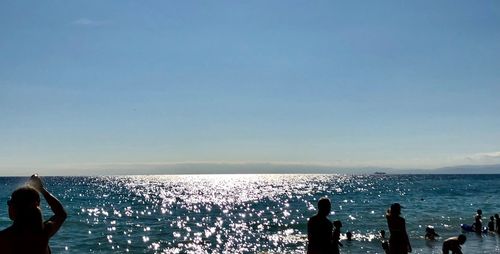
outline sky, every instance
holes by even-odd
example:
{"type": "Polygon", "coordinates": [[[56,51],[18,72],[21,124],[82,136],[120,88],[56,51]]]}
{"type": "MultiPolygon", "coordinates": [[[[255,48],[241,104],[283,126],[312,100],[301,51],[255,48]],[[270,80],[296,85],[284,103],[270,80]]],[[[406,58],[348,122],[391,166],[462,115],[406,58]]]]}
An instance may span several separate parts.
{"type": "Polygon", "coordinates": [[[500,164],[500,2],[495,1],[129,1],[0,1],[0,175],[29,174],[35,170],[43,174],[84,174],[90,170],[128,167],[130,172],[140,172],[144,166],[194,165],[282,165],[283,171],[289,166],[346,168],[377,167],[416,169],[469,164],[500,164]]]}

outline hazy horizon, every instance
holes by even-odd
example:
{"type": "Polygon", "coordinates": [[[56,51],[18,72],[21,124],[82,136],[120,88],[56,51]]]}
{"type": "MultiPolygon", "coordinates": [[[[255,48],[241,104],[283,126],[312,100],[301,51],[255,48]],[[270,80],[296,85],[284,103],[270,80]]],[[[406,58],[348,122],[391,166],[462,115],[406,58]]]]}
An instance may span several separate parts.
{"type": "Polygon", "coordinates": [[[235,173],[244,172],[234,165],[280,164],[284,173],[288,165],[322,166],[336,168],[374,167],[402,169],[429,169],[462,165],[500,164],[500,71],[500,1],[427,1],[409,2],[383,1],[360,3],[335,1],[315,2],[293,1],[142,2],[113,0],[104,2],[98,1],[4,1],[0,3],[0,135],[0,175],[29,174],[35,169],[43,175],[59,172],[69,175],[82,175],[90,171],[126,166],[133,171],[130,165],[225,164],[234,166],[235,173]]]}
{"type": "Polygon", "coordinates": [[[345,167],[321,164],[275,163],[226,163],[222,162],[214,163],[203,162],[193,163],[188,163],[172,163],[126,164],[93,165],[89,164],[78,168],[71,168],[65,167],[46,169],[32,168],[34,169],[18,169],[12,168],[9,174],[4,174],[0,176],[28,176],[34,173],[38,173],[42,172],[44,176],[89,176],[122,175],[179,175],[186,174],[190,175],[221,174],[373,174],[377,172],[381,172],[389,174],[500,174],[500,164],[468,165],[451,166],[438,168],[394,168],[367,166],[345,167]]]}

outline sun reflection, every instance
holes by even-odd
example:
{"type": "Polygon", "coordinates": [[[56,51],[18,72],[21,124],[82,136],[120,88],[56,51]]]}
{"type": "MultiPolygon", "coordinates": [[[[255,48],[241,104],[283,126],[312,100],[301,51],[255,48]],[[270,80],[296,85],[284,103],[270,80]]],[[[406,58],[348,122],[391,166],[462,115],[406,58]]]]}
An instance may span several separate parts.
{"type": "MultiPolygon", "coordinates": [[[[335,175],[252,175],[221,175],[139,176],[96,178],[91,192],[84,194],[99,196],[96,202],[83,205],[79,211],[85,216],[84,224],[91,225],[87,235],[94,235],[99,243],[94,249],[107,247],[117,249],[122,246],[121,251],[136,253],[147,249],[154,253],[256,253],[265,249],[268,253],[301,253],[305,252],[307,218],[316,212],[315,205],[321,196],[330,196],[334,201],[332,216],[342,215],[347,227],[354,221],[364,217],[355,213],[343,214],[343,206],[350,207],[354,205],[355,200],[344,195],[349,192],[366,193],[374,186],[367,184],[370,178],[335,175]]],[[[376,236],[373,232],[358,232],[354,235],[359,239],[370,240],[376,236]]]]}

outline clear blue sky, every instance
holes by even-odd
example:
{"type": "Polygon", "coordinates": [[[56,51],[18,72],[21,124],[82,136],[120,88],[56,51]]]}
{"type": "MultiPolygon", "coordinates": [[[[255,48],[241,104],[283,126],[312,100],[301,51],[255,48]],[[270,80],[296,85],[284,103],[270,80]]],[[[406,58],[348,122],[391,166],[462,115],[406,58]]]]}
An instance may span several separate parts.
{"type": "Polygon", "coordinates": [[[500,2],[496,1],[131,1],[0,1],[0,175],[29,172],[35,167],[43,173],[54,173],[56,169],[79,173],[86,168],[104,165],[153,164],[188,162],[274,163],[319,164],[345,167],[374,166],[405,168],[430,168],[450,165],[492,163],[500,162],[500,2]]]}

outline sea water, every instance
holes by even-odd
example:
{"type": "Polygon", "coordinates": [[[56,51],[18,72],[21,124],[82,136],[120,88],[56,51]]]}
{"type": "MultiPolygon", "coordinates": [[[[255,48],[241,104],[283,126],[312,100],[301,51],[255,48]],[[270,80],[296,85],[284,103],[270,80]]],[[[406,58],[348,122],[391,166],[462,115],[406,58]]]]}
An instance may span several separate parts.
{"type": "MultiPolygon", "coordinates": [[[[406,218],[407,229],[413,248],[413,253],[440,253],[443,239],[461,234],[460,223],[472,223],[476,209],[483,209],[483,225],[487,224],[490,216],[500,212],[500,175],[234,175],[163,175],[141,176],[73,177],[45,177],[46,186],[64,204],[69,216],[62,228],[50,242],[53,253],[305,253],[307,242],[307,220],[316,213],[316,204],[318,199],[325,196],[331,199],[333,206],[329,219],[343,221],[341,253],[383,253],[379,231],[383,229],[388,231],[384,213],[391,203],[398,202],[404,206],[402,216],[406,218]],[[426,225],[433,225],[440,236],[435,242],[423,239],[426,225]],[[354,232],[353,240],[349,242],[344,238],[347,231],[354,232]]],[[[493,233],[484,234],[466,233],[467,241],[463,247],[464,253],[500,253],[500,237],[493,233]]],[[[13,190],[24,183],[28,178],[5,178],[0,178],[0,202],[5,205],[0,210],[0,227],[5,228],[11,223],[8,217],[6,201],[13,190]]],[[[51,215],[50,209],[44,202],[43,208],[45,219],[51,215]]]]}

